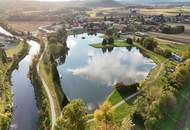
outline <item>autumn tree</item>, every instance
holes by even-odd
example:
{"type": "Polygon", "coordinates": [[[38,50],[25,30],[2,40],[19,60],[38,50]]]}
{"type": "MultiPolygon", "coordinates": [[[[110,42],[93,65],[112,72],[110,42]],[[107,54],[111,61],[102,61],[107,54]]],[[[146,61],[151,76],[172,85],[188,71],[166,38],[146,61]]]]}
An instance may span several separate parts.
{"type": "Polygon", "coordinates": [[[122,125],[121,130],[134,130],[134,127],[135,125],[129,117],[125,117],[122,122],[122,125]]]}
{"type": "Polygon", "coordinates": [[[114,109],[113,111],[111,104],[109,102],[105,102],[101,105],[100,105],[99,109],[96,110],[94,114],[95,121],[94,122],[95,126],[94,124],[94,130],[118,130],[118,129],[115,122],[114,117],[114,109]]]}
{"type": "Polygon", "coordinates": [[[78,99],[76,100],[71,101],[68,105],[64,107],[63,111],[63,115],[57,119],[55,127],[55,130],[85,130],[86,124],[85,116],[86,114],[86,107],[83,101],[78,99]]]}
{"type": "Polygon", "coordinates": [[[6,53],[4,49],[0,48],[0,61],[3,61],[1,62],[6,63],[7,61],[7,57],[6,53]]]}

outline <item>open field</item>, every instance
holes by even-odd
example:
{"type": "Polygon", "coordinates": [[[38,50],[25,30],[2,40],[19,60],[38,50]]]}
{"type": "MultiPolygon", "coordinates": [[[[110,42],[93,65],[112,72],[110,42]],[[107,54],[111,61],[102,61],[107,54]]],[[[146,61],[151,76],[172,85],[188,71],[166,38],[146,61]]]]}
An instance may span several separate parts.
{"type": "Polygon", "coordinates": [[[15,29],[19,31],[34,31],[38,30],[38,27],[47,25],[53,23],[52,21],[29,21],[25,22],[19,21],[15,21],[17,22],[9,22],[10,26],[11,26],[15,29]]]}
{"type": "Polygon", "coordinates": [[[145,9],[147,8],[140,9],[140,13],[146,15],[158,15],[163,14],[168,16],[175,15],[179,14],[179,12],[182,12],[186,14],[190,13],[190,7],[186,6],[187,7],[178,7],[168,8],[170,7],[166,8],[159,8],[145,9]]]}
{"type": "Polygon", "coordinates": [[[168,34],[153,32],[149,32],[148,34],[155,36],[158,38],[169,40],[177,42],[186,43],[190,44],[190,39],[189,35],[184,33],[180,34],[168,34]]]}

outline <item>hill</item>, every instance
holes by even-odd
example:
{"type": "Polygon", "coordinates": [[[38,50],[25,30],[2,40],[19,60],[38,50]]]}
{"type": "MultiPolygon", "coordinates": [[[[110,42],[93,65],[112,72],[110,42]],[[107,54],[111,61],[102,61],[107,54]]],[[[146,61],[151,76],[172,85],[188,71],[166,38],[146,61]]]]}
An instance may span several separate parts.
{"type": "Polygon", "coordinates": [[[84,2],[84,6],[87,7],[118,7],[122,6],[122,4],[116,1],[112,0],[88,0],[84,2]]]}

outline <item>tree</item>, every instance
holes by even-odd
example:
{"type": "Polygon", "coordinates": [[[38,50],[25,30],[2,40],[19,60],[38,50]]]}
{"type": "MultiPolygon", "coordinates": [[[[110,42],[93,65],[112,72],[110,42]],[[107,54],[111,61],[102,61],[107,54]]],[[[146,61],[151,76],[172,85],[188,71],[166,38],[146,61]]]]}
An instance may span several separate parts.
{"type": "Polygon", "coordinates": [[[132,38],[128,38],[127,37],[126,42],[131,45],[133,44],[133,42],[132,38]]]}
{"type": "Polygon", "coordinates": [[[56,122],[55,129],[56,130],[85,130],[86,124],[85,116],[86,114],[86,107],[83,101],[79,99],[77,99],[72,101],[71,101],[69,105],[68,103],[67,107],[66,105],[63,111],[63,116],[58,118],[56,122]]]}
{"type": "Polygon", "coordinates": [[[62,28],[57,31],[57,38],[58,42],[63,43],[61,44],[66,44],[67,36],[67,32],[64,26],[62,28]]]}
{"type": "Polygon", "coordinates": [[[104,21],[107,21],[107,17],[105,15],[104,17],[104,21]]]}
{"type": "Polygon", "coordinates": [[[114,112],[110,103],[106,101],[107,102],[105,102],[101,105],[100,105],[99,109],[96,110],[94,114],[95,121],[94,130],[117,130],[117,128],[114,118],[114,112]]]}
{"type": "Polygon", "coordinates": [[[6,63],[7,61],[7,57],[6,53],[4,49],[0,48],[0,61],[3,61],[1,62],[6,63]]]}
{"type": "Polygon", "coordinates": [[[150,37],[145,37],[142,42],[142,44],[145,48],[153,51],[155,47],[156,48],[158,44],[158,43],[154,38],[150,37]]]}
{"type": "Polygon", "coordinates": [[[182,52],[182,58],[186,60],[186,59],[190,58],[190,48],[186,49],[188,50],[182,52]]]}
{"type": "Polygon", "coordinates": [[[129,117],[125,117],[122,122],[122,126],[121,130],[134,130],[134,127],[135,125],[129,117]]]}

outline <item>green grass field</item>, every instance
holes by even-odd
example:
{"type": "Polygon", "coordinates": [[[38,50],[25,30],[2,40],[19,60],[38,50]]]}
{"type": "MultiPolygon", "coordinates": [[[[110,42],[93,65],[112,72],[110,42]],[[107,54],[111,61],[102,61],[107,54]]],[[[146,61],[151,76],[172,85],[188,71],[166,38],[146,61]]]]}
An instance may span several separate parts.
{"type": "Polygon", "coordinates": [[[124,41],[120,41],[119,40],[115,41],[113,45],[105,45],[105,46],[101,44],[103,43],[99,43],[91,44],[89,45],[95,48],[99,48],[110,47],[122,47],[131,46],[129,44],[124,41]]]}
{"type": "Polygon", "coordinates": [[[190,49],[190,45],[188,44],[186,44],[178,43],[166,40],[161,39],[157,39],[159,43],[159,47],[166,49],[180,56],[183,54],[181,53],[188,50],[186,49],[190,49]]]}
{"type": "Polygon", "coordinates": [[[42,62],[41,60],[40,65],[40,73],[41,75],[44,79],[47,85],[51,91],[50,91],[52,96],[54,100],[55,110],[57,115],[60,115],[61,111],[59,104],[59,101],[55,90],[55,86],[52,80],[53,79],[51,75],[46,72],[45,67],[45,66],[42,62]]]}

